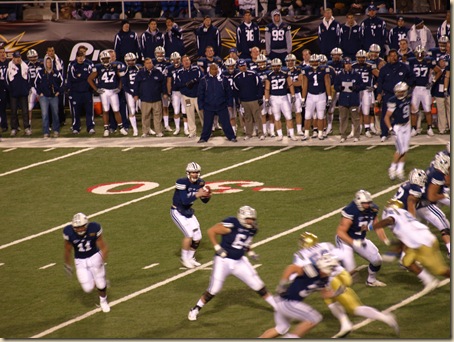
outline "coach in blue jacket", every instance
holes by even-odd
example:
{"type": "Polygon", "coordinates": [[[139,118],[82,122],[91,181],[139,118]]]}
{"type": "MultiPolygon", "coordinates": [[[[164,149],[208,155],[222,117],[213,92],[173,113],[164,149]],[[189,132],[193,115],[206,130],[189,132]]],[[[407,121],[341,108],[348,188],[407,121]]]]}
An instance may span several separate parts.
{"type": "Polygon", "coordinates": [[[339,97],[338,102],[339,108],[340,130],[341,138],[340,143],[344,142],[347,138],[348,117],[350,115],[354,129],[354,142],[359,141],[360,131],[360,118],[358,109],[360,102],[360,98],[359,91],[366,89],[366,84],[363,83],[361,75],[352,70],[352,62],[351,58],[347,57],[344,60],[344,69],[336,76],[334,83],[334,88],[336,92],[339,92],[339,97]]]}
{"type": "Polygon", "coordinates": [[[198,108],[204,111],[204,120],[202,133],[198,143],[202,143],[207,142],[211,135],[214,118],[215,115],[218,115],[221,125],[226,137],[229,141],[236,142],[236,137],[230,123],[228,107],[233,107],[233,100],[231,88],[228,81],[221,73],[217,64],[214,63],[209,66],[209,71],[207,75],[203,77],[199,83],[197,95],[198,99],[198,108]]]}

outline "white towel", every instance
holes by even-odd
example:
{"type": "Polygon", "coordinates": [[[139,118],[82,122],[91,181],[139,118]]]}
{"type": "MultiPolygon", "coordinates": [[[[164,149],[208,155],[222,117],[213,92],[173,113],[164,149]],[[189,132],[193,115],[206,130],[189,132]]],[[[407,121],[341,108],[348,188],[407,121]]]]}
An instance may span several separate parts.
{"type": "MultiPolygon", "coordinates": [[[[14,61],[10,61],[8,65],[7,72],[7,77],[9,82],[13,80],[17,74],[19,69],[17,65],[12,62],[14,61]]],[[[23,61],[21,61],[21,73],[22,77],[26,80],[28,79],[28,68],[27,64],[23,61]]]]}

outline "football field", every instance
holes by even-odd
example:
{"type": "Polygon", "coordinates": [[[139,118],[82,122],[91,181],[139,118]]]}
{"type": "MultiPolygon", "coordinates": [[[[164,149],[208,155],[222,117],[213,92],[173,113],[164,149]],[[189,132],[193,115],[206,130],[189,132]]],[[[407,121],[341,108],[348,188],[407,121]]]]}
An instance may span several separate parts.
{"type": "MultiPolygon", "coordinates": [[[[208,285],[214,251],[206,235],[207,229],[228,216],[234,215],[240,206],[249,205],[257,209],[259,229],[253,245],[261,260],[253,264],[270,291],[274,291],[283,270],[292,260],[300,233],[306,230],[318,235],[320,241],[333,242],[341,209],[351,201],[356,191],[362,188],[370,191],[381,209],[400,184],[389,180],[386,172],[395,149],[391,141],[383,144],[362,139],[360,144],[339,146],[333,137],[322,143],[285,142],[247,143],[240,140],[236,145],[217,137],[207,144],[188,143],[187,138],[140,139],[64,138],[46,140],[20,138],[3,140],[0,144],[0,202],[2,210],[0,221],[0,337],[7,338],[230,338],[254,338],[274,325],[273,312],[270,306],[237,278],[228,278],[223,289],[201,312],[197,321],[189,322],[186,316],[208,285]],[[63,228],[76,212],[83,212],[93,221],[101,222],[110,253],[107,261],[108,295],[111,311],[105,314],[97,306],[99,300],[96,292],[89,294],[83,292],[75,276],[68,278],[63,269],[63,228]],[[190,270],[181,267],[179,260],[182,235],[169,217],[175,179],[185,176],[185,165],[192,160],[202,166],[202,176],[212,187],[214,194],[208,205],[196,200],[194,207],[204,235],[196,256],[203,266],[190,270]]],[[[450,281],[443,281],[435,291],[428,294],[421,293],[423,286],[414,275],[402,269],[395,263],[384,263],[377,278],[389,285],[383,288],[369,288],[364,285],[368,269],[360,270],[353,287],[365,305],[393,312],[401,327],[400,338],[451,338],[451,302],[450,281]]],[[[426,169],[436,152],[445,148],[449,136],[419,136],[413,139],[406,166],[406,173],[415,167],[426,169]]],[[[305,337],[311,339],[328,339],[337,333],[339,324],[316,292],[305,301],[324,315],[323,321],[305,337]]],[[[354,339],[377,338],[396,338],[392,329],[382,323],[351,316],[356,328],[348,337],[354,339]]],[[[373,231],[367,235],[384,254],[388,248],[380,242],[373,231]]],[[[365,260],[356,258],[358,266],[367,265],[365,260]]],[[[442,254],[446,257],[446,247],[441,243],[442,254]]],[[[432,232],[440,239],[440,234],[431,226],[432,232]]],[[[450,208],[444,207],[445,213],[450,216],[450,208]]]]}

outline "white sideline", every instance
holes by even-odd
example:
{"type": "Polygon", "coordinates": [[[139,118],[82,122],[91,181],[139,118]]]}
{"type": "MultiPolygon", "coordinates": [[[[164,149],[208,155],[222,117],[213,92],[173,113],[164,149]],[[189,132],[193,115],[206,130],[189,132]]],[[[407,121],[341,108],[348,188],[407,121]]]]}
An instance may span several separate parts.
{"type": "MultiPolygon", "coordinates": [[[[203,268],[212,266],[213,261],[210,261],[197,268],[188,270],[184,272],[138,291],[109,303],[111,307],[112,307],[155,289],[170,283],[193,273],[203,268]]],[[[310,221],[275,235],[253,244],[252,247],[254,248],[295,232],[313,224],[340,213],[343,207],[310,221]]],[[[32,338],[41,338],[65,327],[89,317],[101,311],[101,308],[97,308],[79,316],[48,329],[38,334],[31,337],[32,338]]],[[[374,198],[380,196],[398,188],[400,184],[389,187],[371,196],[374,198]]],[[[219,170],[207,175],[211,175],[220,172],[219,170]]],[[[276,153],[283,150],[279,150],[271,153],[276,153]]],[[[234,166],[228,167],[233,168],[234,166]]]]}
{"type": "MultiPolygon", "coordinates": [[[[95,213],[87,216],[90,218],[92,218],[109,212],[129,205],[167,192],[174,190],[174,186],[163,189],[144,196],[112,207],[95,213]]],[[[217,170],[210,173],[204,174],[203,178],[207,178],[213,175],[251,163],[285,151],[294,147],[289,146],[260,156],[249,160],[226,167],[222,169],[217,170]]],[[[63,224],[49,229],[45,231],[22,238],[0,246],[0,250],[38,237],[59,230],[63,228],[72,222],[67,222],[63,224]]],[[[90,148],[83,150],[73,153],[80,153],[94,148],[90,148]]],[[[28,168],[41,163],[45,163],[44,161],[39,163],[30,165],[25,168],[28,168]]],[[[70,156],[68,155],[56,158],[55,160],[70,156]]],[[[9,172],[16,172],[21,169],[17,169],[9,172]]],[[[1,177],[4,174],[0,174],[1,177]]],[[[48,162],[53,160],[49,160],[48,162]]]]}
{"type": "Polygon", "coordinates": [[[32,164],[31,164],[27,166],[1,173],[0,176],[1,177],[18,172],[42,165],[56,161],[70,157],[74,156],[75,155],[89,151],[95,149],[93,148],[85,148],[85,149],[73,152],[62,156],[32,164]]]}

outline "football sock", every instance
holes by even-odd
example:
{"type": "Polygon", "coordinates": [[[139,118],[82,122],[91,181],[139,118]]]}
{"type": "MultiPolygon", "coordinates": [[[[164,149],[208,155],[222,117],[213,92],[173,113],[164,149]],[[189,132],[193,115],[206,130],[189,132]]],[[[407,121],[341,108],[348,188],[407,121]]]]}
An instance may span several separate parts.
{"type": "Polygon", "coordinates": [[[405,162],[404,164],[404,162],[401,162],[397,163],[397,171],[403,171],[404,169],[405,162]]]}
{"type": "Polygon", "coordinates": [[[364,306],[358,306],[358,307],[354,309],[354,314],[358,316],[366,317],[375,320],[379,320],[386,323],[388,322],[387,316],[381,312],[372,307],[366,306],[362,305],[364,306]]]}
{"type": "Polygon", "coordinates": [[[169,116],[163,116],[164,124],[165,127],[168,127],[169,125],[169,116]]]}
{"type": "Polygon", "coordinates": [[[429,284],[434,278],[431,274],[424,269],[416,276],[422,281],[422,283],[425,285],[429,284]]]}
{"type": "Polygon", "coordinates": [[[266,302],[267,302],[274,308],[272,309],[276,309],[276,303],[273,296],[271,295],[267,296],[269,297],[264,298],[266,302]]]}

